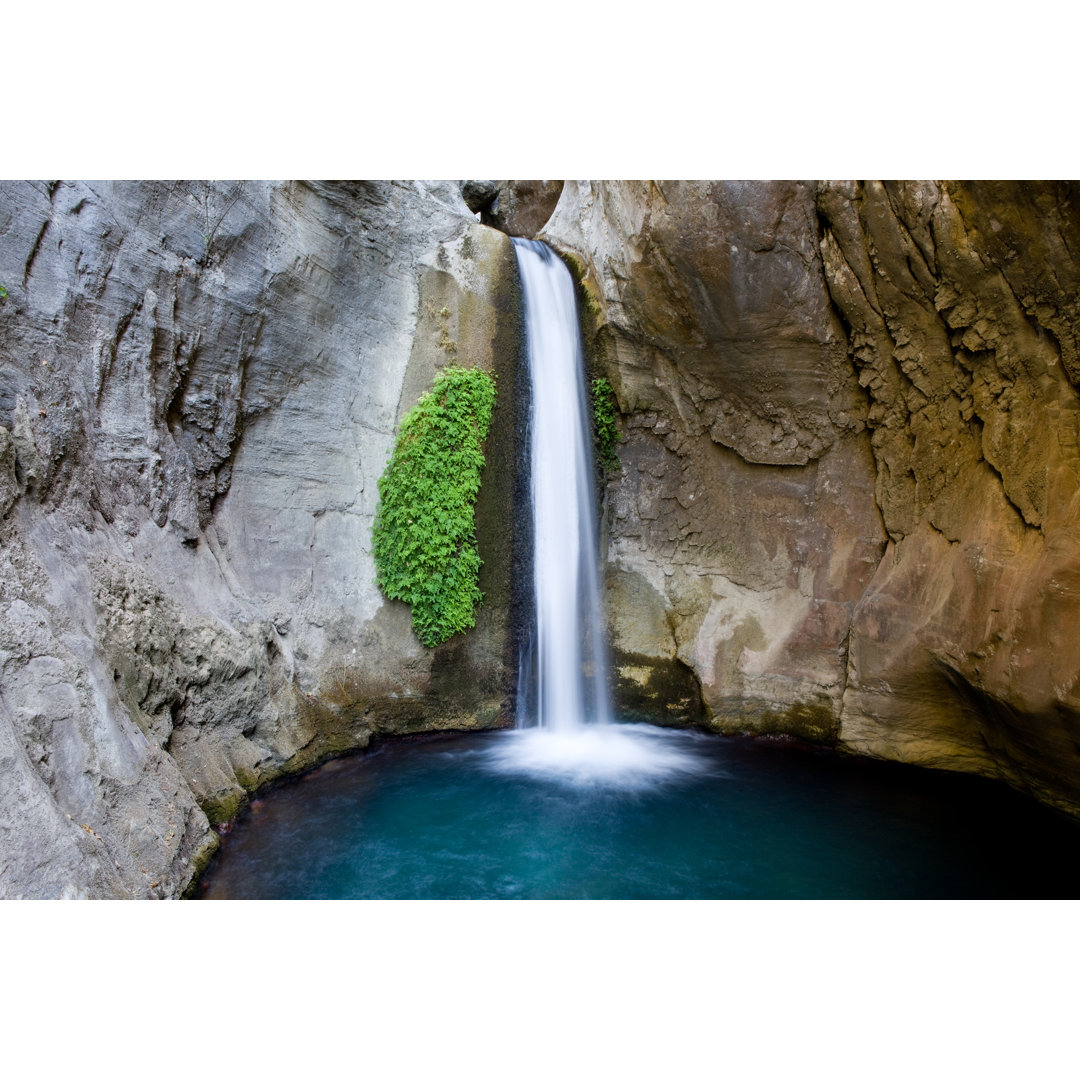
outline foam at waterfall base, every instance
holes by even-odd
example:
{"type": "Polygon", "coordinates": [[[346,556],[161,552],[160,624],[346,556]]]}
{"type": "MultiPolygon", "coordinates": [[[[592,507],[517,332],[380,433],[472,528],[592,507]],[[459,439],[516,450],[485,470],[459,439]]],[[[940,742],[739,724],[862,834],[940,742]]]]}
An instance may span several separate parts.
{"type": "Polygon", "coordinates": [[[696,750],[700,735],[642,724],[593,724],[575,726],[566,731],[534,727],[501,733],[498,742],[487,754],[490,766],[500,772],[587,786],[596,786],[626,790],[652,787],[664,782],[699,775],[709,769],[708,761],[696,750]]]}

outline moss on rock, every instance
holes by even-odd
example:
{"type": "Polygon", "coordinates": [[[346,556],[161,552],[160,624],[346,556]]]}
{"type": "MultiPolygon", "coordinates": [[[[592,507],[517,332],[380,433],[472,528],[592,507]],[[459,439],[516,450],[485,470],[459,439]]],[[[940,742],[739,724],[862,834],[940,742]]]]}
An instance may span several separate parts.
{"type": "Polygon", "coordinates": [[[481,562],[476,541],[474,509],[484,465],[482,443],[486,437],[495,401],[495,379],[485,371],[454,366],[440,371],[429,394],[425,394],[403,420],[393,454],[379,482],[380,503],[371,535],[379,585],[388,598],[404,600],[412,606],[414,630],[424,644],[431,648],[475,624],[475,610],[483,598],[477,583],[481,562]]]}

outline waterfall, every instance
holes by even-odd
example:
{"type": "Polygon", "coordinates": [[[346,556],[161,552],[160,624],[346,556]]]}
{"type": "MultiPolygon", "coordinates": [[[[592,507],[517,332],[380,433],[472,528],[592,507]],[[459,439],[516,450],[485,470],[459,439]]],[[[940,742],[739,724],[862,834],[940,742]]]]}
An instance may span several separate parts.
{"type": "Polygon", "coordinates": [[[613,722],[599,584],[598,532],[593,458],[581,341],[573,282],[566,266],[543,242],[513,239],[523,291],[530,394],[528,451],[529,457],[534,615],[521,655],[516,729],[493,743],[486,760],[497,771],[536,780],[637,790],[695,775],[704,768],[689,734],[665,731],[647,724],[626,724],[613,722]]]}
{"type": "Polygon", "coordinates": [[[595,482],[581,340],[574,285],[568,269],[547,245],[537,241],[513,239],[523,289],[527,352],[531,394],[529,433],[531,490],[534,620],[531,638],[522,655],[522,688],[519,694],[518,725],[569,734],[588,722],[603,723],[611,719],[599,579],[595,482]]]}

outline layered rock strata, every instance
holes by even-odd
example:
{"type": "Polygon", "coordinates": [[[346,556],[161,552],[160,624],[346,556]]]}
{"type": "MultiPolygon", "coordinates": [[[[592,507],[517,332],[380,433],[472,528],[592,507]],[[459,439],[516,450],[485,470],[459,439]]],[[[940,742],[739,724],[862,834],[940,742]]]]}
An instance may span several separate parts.
{"type": "Polygon", "coordinates": [[[1062,184],[567,183],[557,210],[540,235],[578,264],[593,364],[613,383],[623,416],[622,468],[608,483],[608,593],[620,696],[625,703],[725,730],[788,731],[872,755],[994,775],[1075,813],[1080,807],[1077,677],[1078,623],[1077,278],[1080,214],[1075,187],[1062,184]]]}
{"type": "Polygon", "coordinates": [[[1080,798],[1080,477],[1077,335],[1080,324],[1080,191],[1068,184],[822,184],[817,197],[824,229],[821,245],[830,292],[848,328],[853,360],[867,394],[876,468],[875,490],[890,543],[852,622],[850,679],[841,732],[844,743],[861,752],[997,775],[1047,801],[1075,811],[1080,798]]]}

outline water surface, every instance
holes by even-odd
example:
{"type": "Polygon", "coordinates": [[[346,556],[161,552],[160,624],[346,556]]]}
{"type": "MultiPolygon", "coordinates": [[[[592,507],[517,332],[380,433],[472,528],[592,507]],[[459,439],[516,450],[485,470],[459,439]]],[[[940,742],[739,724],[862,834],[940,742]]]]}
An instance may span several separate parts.
{"type": "Polygon", "coordinates": [[[371,753],[338,761],[259,798],[238,822],[200,886],[201,897],[261,899],[462,898],[1014,898],[1077,897],[1079,827],[990,780],[859,759],[779,740],[726,738],[627,724],[628,740],[614,751],[626,759],[605,771],[588,747],[543,753],[527,748],[528,731],[457,735],[384,745],[371,753]]]}

